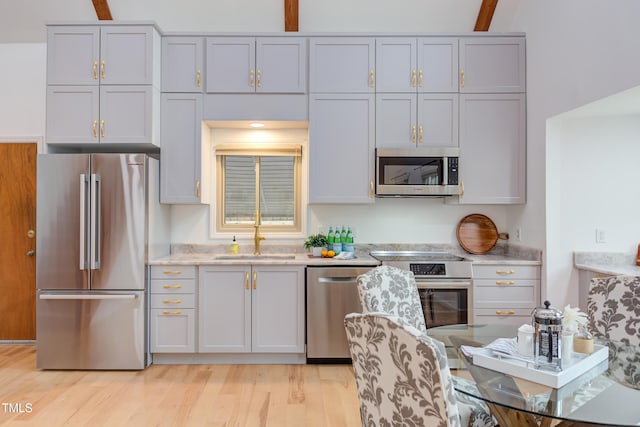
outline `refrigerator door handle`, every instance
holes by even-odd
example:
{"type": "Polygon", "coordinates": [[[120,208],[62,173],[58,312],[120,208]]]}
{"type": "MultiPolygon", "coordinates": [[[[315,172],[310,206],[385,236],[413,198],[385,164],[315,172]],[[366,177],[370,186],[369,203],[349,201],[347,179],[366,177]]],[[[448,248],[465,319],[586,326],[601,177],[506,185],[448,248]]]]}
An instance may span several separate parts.
{"type": "Polygon", "coordinates": [[[42,294],[38,297],[42,300],[132,300],[137,298],[136,294],[42,294]]]}
{"type": "Polygon", "coordinates": [[[86,232],[87,222],[87,184],[88,178],[86,174],[80,174],[80,204],[79,241],[80,245],[79,256],[79,260],[80,270],[87,270],[87,251],[88,247],[87,240],[88,236],[86,232]]]}
{"type": "Polygon", "coordinates": [[[91,237],[90,268],[96,270],[100,269],[100,250],[101,218],[101,190],[100,175],[96,174],[91,174],[91,210],[92,214],[91,229],[91,237]]]}

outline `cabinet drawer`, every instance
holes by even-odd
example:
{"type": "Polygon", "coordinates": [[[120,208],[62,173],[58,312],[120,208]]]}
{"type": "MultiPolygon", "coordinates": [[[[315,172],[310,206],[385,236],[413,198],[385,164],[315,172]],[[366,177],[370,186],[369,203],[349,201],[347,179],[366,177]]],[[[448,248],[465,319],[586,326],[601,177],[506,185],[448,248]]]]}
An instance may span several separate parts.
{"type": "Polygon", "coordinates": [[[152,294],[186,294],[195,292],[195,280],[191,279],[186,279],[182,280],[178,279],[155,279],[151,281],[151,286],[150,290],[152,294]]]}
{"type": "Polygon", "coordinates": [[[165,266],[151,266],[151,279],[158,279],[165,278],[169,279],[184,278],[190,278],[192,279],[196,277],[196,270],[195,266],[188,266],[169,265],[165,266]]]}
{"type": "Polygon", "coordinates": [[[493,308],[507,305],[514,308],[520,308],[533,309],[537,304],[537,290],[539,285],[537,280],[504,280],[509,284],[497,285],[495,280],[474,280],[474,308],[493,308]]]}
{"type": "Polygon", "coordinates": [[[539,266],[511,265],[506,264],[504,265],[473,265],[473,275],[474,279],[494,279],[503,280],[523,278],[528,279],[540,279],[540,270],[539,266]]]}
{"type": "Polygon", "coordinates": [[[187,308],[195,308],[195,294],[175,294],[151,294],[151,309],[164,309],[187,308]]]}
{"type": "Polygon", "coordinates": [[[502,324],[518,326],[525,324],[531,324],[531,309],[526,309],[508,308],[504,308],[492,309],[478,308],[474,309],[474,324],[502,324]]]}

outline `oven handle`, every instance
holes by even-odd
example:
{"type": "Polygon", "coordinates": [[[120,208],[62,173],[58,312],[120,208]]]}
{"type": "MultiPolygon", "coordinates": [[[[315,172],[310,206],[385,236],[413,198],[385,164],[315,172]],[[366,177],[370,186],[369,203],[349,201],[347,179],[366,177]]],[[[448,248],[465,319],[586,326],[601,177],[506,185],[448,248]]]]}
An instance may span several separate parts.
{"type": "Polygon", "coordinates": [[[442,289],[446,288],[451,289],[459,288],[464,289],[471,287],[472,283],[470,280],[455,280],[450,281],[442,280],[430,280],[426,281],[416,280],[417,288],[419,289],[423,289],[438,288],[442,289]]]}

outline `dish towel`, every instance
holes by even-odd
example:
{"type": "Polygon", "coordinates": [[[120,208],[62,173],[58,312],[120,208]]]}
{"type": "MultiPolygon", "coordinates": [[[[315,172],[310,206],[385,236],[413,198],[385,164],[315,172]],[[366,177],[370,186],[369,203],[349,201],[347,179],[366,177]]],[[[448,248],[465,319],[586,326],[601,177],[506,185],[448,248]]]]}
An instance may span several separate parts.
{"type": "Polygon", "coordinates": [[[517,348],[517,337],[511,338],[499,338],[495,340],[489,344],[483,347],[478,347],[462,345],[460,348],[464,355],[468,357],[472,357],[476,353],[481,351],[485,349],[489,349],[495,352],[500,353],[507,355],[514,356],[518,355],[517,348]]]}

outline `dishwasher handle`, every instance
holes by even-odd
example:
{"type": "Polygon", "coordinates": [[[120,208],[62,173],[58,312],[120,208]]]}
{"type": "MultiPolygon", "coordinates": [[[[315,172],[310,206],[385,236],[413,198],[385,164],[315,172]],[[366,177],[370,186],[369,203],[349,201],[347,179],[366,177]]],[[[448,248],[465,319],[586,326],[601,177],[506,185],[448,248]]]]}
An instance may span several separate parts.
{"type": "Polygon", "coordinates": [[[356,277],[319,277],[318,280],[319,283],[352,283],[356,282],[356,277]]]}

